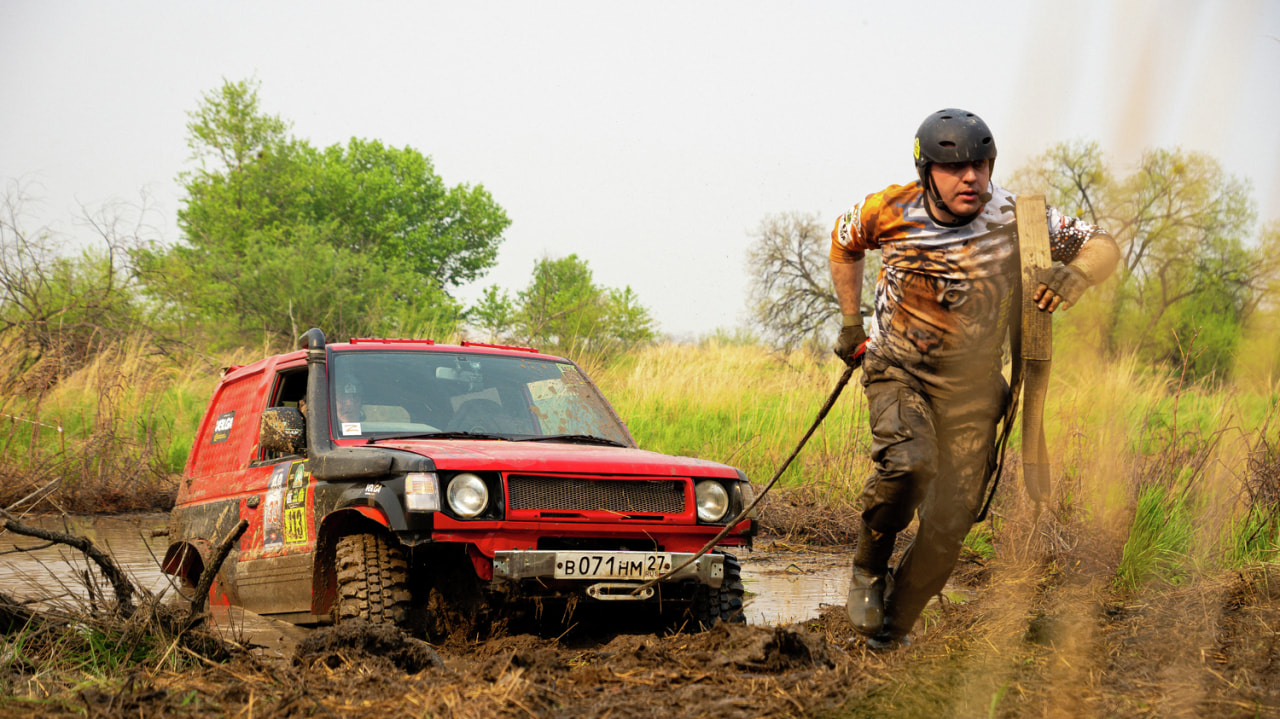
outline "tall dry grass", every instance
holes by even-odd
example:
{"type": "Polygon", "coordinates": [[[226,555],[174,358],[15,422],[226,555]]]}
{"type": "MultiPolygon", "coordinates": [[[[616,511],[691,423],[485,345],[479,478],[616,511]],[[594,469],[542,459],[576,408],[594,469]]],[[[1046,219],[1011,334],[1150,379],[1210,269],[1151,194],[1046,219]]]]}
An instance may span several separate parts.
{"type": "MultiPolygon", "coordinates": [[[[970,548],[986,554],[1002,534],[1024,538],[1035,532],[1049,535],[1062,552],[1088,545],[1118,548],[1097,560],[1113,565],[1121,584],[1133,589],[1149,581],[1177,583],[1208,567],[1276,556],[1274,513],[1263,512],[1262,500],[1279,495],[1258,478],[1277,472],[1276,395],[1260,396],[1251,385],[1216,387],[1187,383],[1182,375],[1142,366],[1133,357],[1106,361],[1071,348],[1061,348],[1055,361],[1045,417],[1053,465],[1054,497],[1042,516],[1027,501],[1020,482],[1019,435],[1015,428],[991,525],[980,525],[970,537],[970,548]]],[[[709,342],[698,346],[666,344],[643,348],[593,372],[642,447],[667,453],[697,456],[738,466],[756,483],[768,480],[809,426],[843,367],[834,359],[805,352],[775,353],[756,346],[709,342]]],[[[837,405],[780,482],[781,492],[799,492],[818,520],[823,511],[849,517],[857,512],[856,498],[871,469],[865,400],[856,375],[837,405]]]]}
{"type": "MultiPolygon", "coordinates": [[[[771,352],[757,346],[708,342],[697,346],[666,344],[636,350],[598,372],[596,378],[642,446],[666,453],[694,456],[735,465],[758,483],[768,482],[811,425],[844,368],[837,359],[799,351],[787,353],[771,352]]],[[[781,487],[804,488],[818,501],[844,501],[857,495],[870,468],[866,402],[855,375],[832,410],[779,482],[781,487]]]]}
{"type": "MultiPolygon", "coordinates": [[[[1275,559],[1280,491],[1280,441],[1276,384],[1263,377],[1224,387],[1190,384],[1181,375],[1143,366],[1131,357],[1105,362],[1078,348],[1064,345],[1056,354],[1046,413],[1055,494],[1042,521],[1028,504],[1020,485],[1017,432],[1012,439],[992,522],[975,529],[970,545],[985,554],[1003,537],[1040,534],[1064,552],[1105,535],[1115,540],[1091,543],[1122,548],[1099,560],[1115,564],[1120,582],[1132,588],[1149,581],[1179,582],[1208,566],[1275,559]]],[[[0,370],[11,379],[0,402],[1,507],[53,482],[51,504],[68,512],[166,508],[221,365],[248,363],[275,348],[245,348],[219,358],[174,358],[156,353],[143,336],[127,342],[102,348],[93,360],[71,374],[43,384],[16,369],[16,358],[0,347],[0,370]]],[[[665,453],[700,457],[735,465],[760,484],[768,480],[797,444],[830,393],[843,367],[834,357],[802,351],[782,353],[745,343],[709,341],[696,345],[659,344],[611,357],[579,357],[644,447],[665,453]]],[[[865,401],[857,376],[780,482],[778,494],[834,523],[854,527],[857,497],[871,468],[865,401]]],[[[845,542],[850,532],[839,529],[824,536],[845,542]]]]}
{"type": "Polygon", "coordinates": [[[38,491],[23,507],[24,511],[42,502],[47,509],[75,512],[112,512],[166,508],[172,503],[176,477],[182,471],[192,438],[218,376],[217,361],[195,356],[176,358],[158,353],[145,335],[136,335],[121,343],[102,346],[87,362],[67,375],[48,378],[21,371],[17,358],[0,347],[0,369],[10,380],[0,401],[0,473],[6,479],[0,489],[0,506],[7,506],[38,491]]]}
{"type": "MultiPolygon", "coordinates": [[[[1047,521],[1034,529],[1059,552],[1111,565],[1118,590],[1133,593],[1154,585],[1178,585],[1227,566],[1277,558],[1274,512],[1265,512],[1258,497],[1272,496],[1266,476],[1276,472],[1276,414],[1275,396],[1259,396],[1250,383],[1216,386],[1187,382],[1185,374],[1144,367],[1131,357],[1104,362],[1092,356],[1062,353],[1056,358],[1045,420],[1053,462],[1054,494],[1047,521]]],[[[1031,515],[1022,494],[1006,492],[1003,498],[1007,513],[1025,523],[1031,515]]]]}

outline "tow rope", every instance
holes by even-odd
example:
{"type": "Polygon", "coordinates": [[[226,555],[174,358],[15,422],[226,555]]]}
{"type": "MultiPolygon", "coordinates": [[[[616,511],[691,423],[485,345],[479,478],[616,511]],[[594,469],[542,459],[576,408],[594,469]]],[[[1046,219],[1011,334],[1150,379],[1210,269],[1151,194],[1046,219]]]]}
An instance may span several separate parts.
{"type": "Polygon", "coordinates": [[[852,355],[846,368],[837,381],[831,393],[819,411],[814,421],[792,452],[781,465],[768,483],[752,502],[696,553],[674,568],[642,584],[633,591],[631,595],[636,595],[658,583],[665,581],[682,570],[713,549],[729,532],[750,515],[760,501],[766,496],[802,449],[832,408],[852,376],[853,372],[860,367],[866,350],[865,340],[852,355]]]}

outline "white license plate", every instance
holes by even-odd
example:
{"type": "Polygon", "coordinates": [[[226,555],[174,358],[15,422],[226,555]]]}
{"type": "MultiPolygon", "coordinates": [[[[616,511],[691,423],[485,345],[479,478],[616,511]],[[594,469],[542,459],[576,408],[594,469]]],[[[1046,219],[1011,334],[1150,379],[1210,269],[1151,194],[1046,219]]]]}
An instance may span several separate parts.
{"type": "Polygon", "coordinates": [[[644,580],[651,579],[673,568],[670,553],[620,552],[557,552],[556,556],[554,577],[558,579],[631,579],[644,580]]]}

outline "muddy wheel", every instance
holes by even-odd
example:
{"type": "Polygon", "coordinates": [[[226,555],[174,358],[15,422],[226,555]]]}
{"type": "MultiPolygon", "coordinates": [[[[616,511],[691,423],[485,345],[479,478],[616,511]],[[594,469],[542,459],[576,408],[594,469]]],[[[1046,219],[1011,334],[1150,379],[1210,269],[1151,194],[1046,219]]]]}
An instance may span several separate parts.
{"type": "Polygon", "coordinates": [[[721,586],[717,588],[703,586],[696,590],[691,607],[692,617],[698,629],[707,630],[719,623],[745,623],[746,619],[743,610],[743,598],[745,591],[741,579],[741,567],[735,556],[724,552],[724,576],[721,586]]]}
{"type": "Polygon", "coordinates": [[[407,586],[407,564],[398,548],[391,546],[385,536],[374,534],[356,534],[339,539],[336,550],[338,599],[337,608],[337,620],[362,619],[381,624],[400,624],[405,620],[410,596],[407,586]]]}

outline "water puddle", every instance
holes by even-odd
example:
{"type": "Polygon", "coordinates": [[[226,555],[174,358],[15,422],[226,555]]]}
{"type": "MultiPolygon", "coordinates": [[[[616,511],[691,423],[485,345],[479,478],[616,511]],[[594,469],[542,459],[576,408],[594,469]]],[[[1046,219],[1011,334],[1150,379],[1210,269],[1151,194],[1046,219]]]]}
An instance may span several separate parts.
{"type": "Polygon", "coordinates": [[[798,622],[817,617],[823,608],[829,605],[844,605],[851,573],[852,551],[811,552],[766,550],[738,554],[742,567],[743,580],[747,593],[745,611],[748,623],[756,625],[779,625],[798,622]]]}
{"type": "MultiPolygon", "coordinates": [[[[39,528],[87,537],[113,556],[114,560],[139,588],[158,593],[170,585],[158,568],[168,544],[167,537],[150,537],[149,531],[166,527],[167,513],[110,516],[33,516],[20,518],[23,523],[39,528]]],[[[49,602],[88,600],[88,592],[81,578],[90,561],[79,551],[63,545],[44,547],[46,542],[36,538],[19,535],[0,529],[0,584],[9,592],[25,598],[42,599],[49,602]]],[[[95,564],[93,576],[99,576],[95,564]]]]}
{"type": "MultiPolygon", "coordinates": [[[[745,611],[748,623],[758,625],[786,624],[816,617],[825,605],[843,605],[848,586],[850,553],[842,551],[806,552],[765,548],[739,554],[747,596],[745,611]]],[[[160,513],[116,516],[74,517],[45,516],[24,518],[24,522],[40,527],[89,537],[111,554],[136,585],[157,594],[164,590],[170,598],[176,594],[158,567],[168,543],[167,536],[151,537],[148,530],[166,527],[167,515],[160,513]]],[[[62,545],[22,551],[45,543],[41,540],[0,531],[0,586],[12,594],[29,599],[41,598],[48,602],[76,604],[89,598],[81,577],[86,567],[86,559],[77,551],[62,545]]],[[[279,655],[289,649],[307,630],[232,608],[217,608],[212,621],[229,638],[262,646],[268,654],[279,655]]]]}

